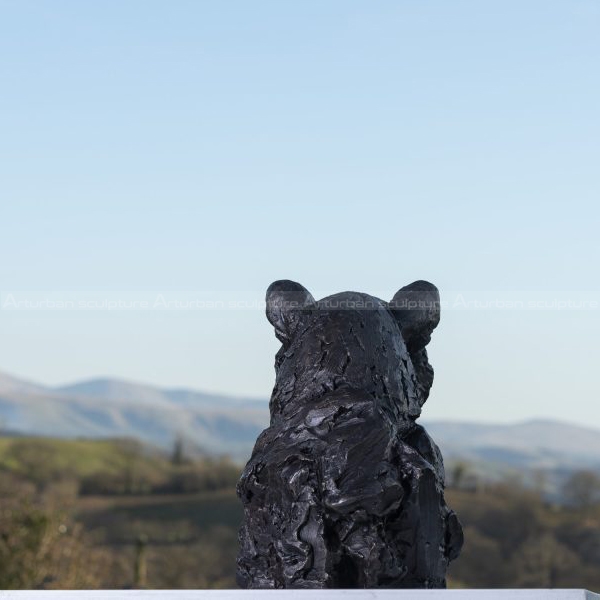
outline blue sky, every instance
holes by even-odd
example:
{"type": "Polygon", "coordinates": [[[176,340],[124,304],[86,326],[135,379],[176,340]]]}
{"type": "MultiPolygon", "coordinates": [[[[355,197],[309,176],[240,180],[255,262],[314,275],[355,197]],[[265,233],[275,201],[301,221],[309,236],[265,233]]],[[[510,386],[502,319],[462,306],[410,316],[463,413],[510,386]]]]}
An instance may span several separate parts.
{"type": "MultiPolygon", "coordinates": [[[[421,277],[437,284],[448,304],[430,348],[437,379],[425,414],[431,418],[510,420],[534,417],[566,418],[600,427],[598,377],[600,313],[597,309],[563,310],[456,309],[456,298],[514,298],[551,303],[555,298],[600,301],[598,228],[600,107],[600,4],[595,0],[477,2],[473,1],[189,1],[107,0],[103,2],[0,0],[0,289],[2,293],[78,295],[154,298],[158,293],[260,301],[269,282],[283,277],[299,280],[317,296],[353,288],[389,299],[400,286],[421,277]]],[[[155,383],[266,397],[270,394],[277,343],[261,309],[232,310],[29,311],[0,310],[0,369],[51,384],[102,374],[155,383]]]]}

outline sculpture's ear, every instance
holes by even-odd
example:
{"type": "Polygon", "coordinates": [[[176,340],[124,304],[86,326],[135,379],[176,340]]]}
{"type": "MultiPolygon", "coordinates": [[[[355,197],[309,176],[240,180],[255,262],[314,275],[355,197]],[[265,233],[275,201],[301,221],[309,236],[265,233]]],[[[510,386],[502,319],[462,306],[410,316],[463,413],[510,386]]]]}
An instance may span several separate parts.
{"type": "Polygon", "coordinates": [[[315,301],[311,294],[301,284],[288,280],[279,280],[272,283],[269,287],[266,294],[266,317],[274,327],[277,338],[283,343],[289,342],[297,330],[303,316],[307,310],[315,306],[315,301]]]}
{"type": "Polygon", "coordinates": [[[422,350],[429,342],[433,331],[440,321],[440,298],[438,289],[431,283],[419,280],[412,283],[400,289],[389,304],[390,309],[398,321],[402,334],[408,349],[411,352],[422,350]]]}

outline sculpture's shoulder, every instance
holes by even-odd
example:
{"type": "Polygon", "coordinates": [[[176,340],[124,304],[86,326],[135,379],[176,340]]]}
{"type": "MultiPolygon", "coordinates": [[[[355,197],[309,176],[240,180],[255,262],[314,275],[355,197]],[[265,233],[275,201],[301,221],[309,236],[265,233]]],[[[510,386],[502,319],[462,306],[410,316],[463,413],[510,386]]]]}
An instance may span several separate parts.
{"type": "Polygon", "coordinates": [[[345,388],[329,392],[305,404],[291,407],[273,420],[268,428],[259,436],[254,451],[255,455],[267,446],[271,447],[276,444],[304,441],[309,439],[329,441],[332,435],[343,440],[352,440],[351,430],[363,427],[361,436],[369,436],[374,430],[379,431],[386,429],[385,418],[374,399],[360,390],[345,388]]]}
{"type": "Polygon", "coordinates": [[[398,437],[390,419],[380,408],[377,400],[360,390],[345,388],[329,392],[306,404],[298,406],[278,416],[257,440],[250,462],[263,461],[268,454],[270,464],[289,461],[292,455],[311,457],[314,461],[322,459],[340,465],[351,455],[358,452],[366,456],[374,452],[382,452],[393,445],[390,441],[398,437]],[[343,461],[338,460],[340,456],[345,457],[343,461]]]}
{"type": "Polygon", "coordinates": [[[367,421],[379,420],[382,418],[376,400],[364,391],[351,388],[343,388],[328,393],[302,407],[298,412],[298,418],[301,423],[296,420],[297,424],[312,429],[318,434],[342,427],[352,427],[367,421]]]}
{"type": "Polygon", "coordinates": [[[421,425],[415,425],[408,434],[403,437],[403,441],[412,448],[426,461],[430,464],[433,469],[440,484],[444,485],[445,481],[445,472],[442,455],[440,449],[427,432],[421,425]]]}

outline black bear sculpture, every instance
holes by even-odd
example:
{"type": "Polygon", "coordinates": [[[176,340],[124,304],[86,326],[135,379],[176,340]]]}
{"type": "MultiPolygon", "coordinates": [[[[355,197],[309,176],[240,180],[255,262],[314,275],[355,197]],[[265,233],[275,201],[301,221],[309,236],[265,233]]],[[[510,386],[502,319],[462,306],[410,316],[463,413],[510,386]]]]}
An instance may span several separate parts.
{"type": "Polygon", "coordinates": [[[438,288],[422,280],[400,289],[389,303],[363,293],[345,292],[316,301],[298,282],[275,281],[266,292],[267,316],[282,346],[275,359],[276,381],[270,403],[271,425],[261,434],[237,487],[244,510],[237,567],[237,582],[243,588],[444,588],[448,563],[459,555],[463,540],[460,522],[444,501],[444,470],[441,452],[417,421],[434,379],[425,348],[441,316],[438,288]]]}

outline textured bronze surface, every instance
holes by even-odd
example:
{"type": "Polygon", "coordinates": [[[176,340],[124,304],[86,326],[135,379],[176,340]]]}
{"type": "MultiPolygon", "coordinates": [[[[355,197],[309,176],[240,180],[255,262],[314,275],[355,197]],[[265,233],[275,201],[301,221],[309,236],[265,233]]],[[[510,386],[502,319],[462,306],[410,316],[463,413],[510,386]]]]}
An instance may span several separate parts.
{"type": "Polygon", "coordinates": [[[423,428],[416,423],[434,379],[425,348],[440,317],[439,293],[433,284],[420,280],[399,290],[389,303],[363,293],[345,292],[316,301],[299,283],[284,280],[273,283],[267,291],[267,315],[282,346],[275,359],[276,381],[270,403],[271,423],[259,437],[237,487],[244,509],[237,566],[238,584],[244,588],[444,588],[447,564],[459,555],[463,539],[460,522],[444,501],[444,470],[441,452],[423,428]]]}

